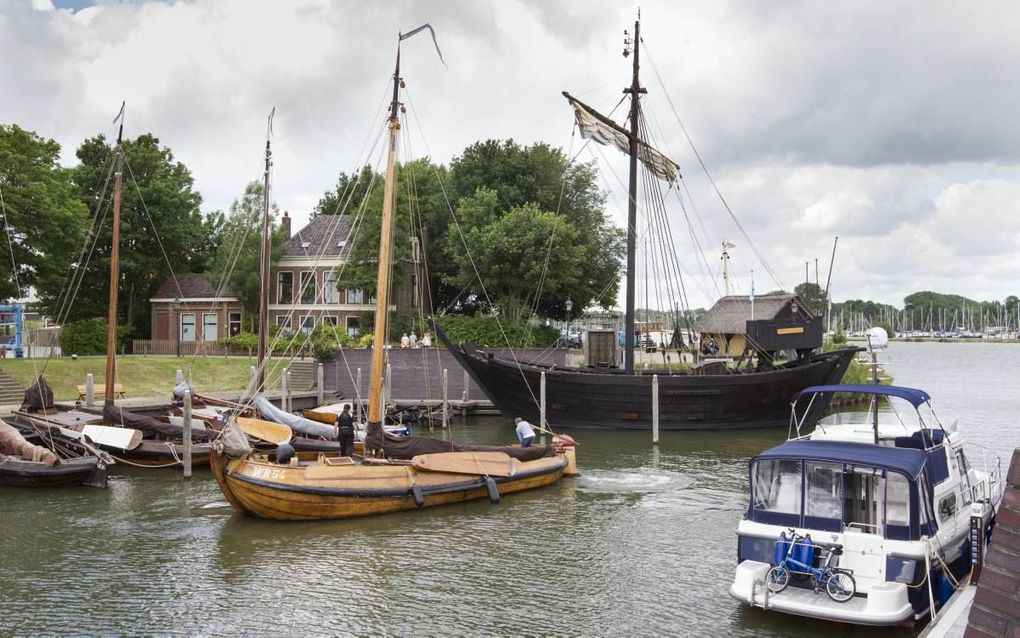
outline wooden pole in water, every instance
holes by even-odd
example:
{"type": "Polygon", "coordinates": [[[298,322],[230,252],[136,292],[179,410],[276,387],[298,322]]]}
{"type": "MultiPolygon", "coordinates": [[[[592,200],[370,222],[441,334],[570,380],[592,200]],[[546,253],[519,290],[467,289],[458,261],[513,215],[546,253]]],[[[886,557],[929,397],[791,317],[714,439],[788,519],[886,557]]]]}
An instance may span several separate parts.
{"type": "Polygon", "coordinates": [[[652,376],[652,440],[653,444],[657,445],[659,441],[659,395],[658,374],[652,376]]]}
{"type": "Polygon", "coordinates": [[[323,363],[318,363],[317,368],[316,386],[317,388],[317,405],[319,406],[323,405],[324,399],[324,390],[323,386],[324,382],[324,372],[323,363]]]}
{"type": "Polygon", "coordinates": [[[449,417],[448,376],[448,369],[444,368],[442,376],[442,392],[443,396],[442,409],[442,428],[444,429],[448,427],[449,417]]]}
{"type": "Polygon", "coordinates": [[[547,428],[546,409],[546,374],[544,370],[540,374],[540,425],[543,429],[547,428]]]}
{"type": "Polygon", "coordinates": [[[287,412],[287,401],[289,394],[289,377],[288,372],[286,369],[281,376],[281,409],[287,412]]]}
{"type": "Polygon", "coordinates": [[[184,449],[183,458],[183,476],[189,479],[192,475],[192,423],[191,419],[192,409],[192,396],[190,388],[184,391],[183,408],[183,445],[184,449]]]}

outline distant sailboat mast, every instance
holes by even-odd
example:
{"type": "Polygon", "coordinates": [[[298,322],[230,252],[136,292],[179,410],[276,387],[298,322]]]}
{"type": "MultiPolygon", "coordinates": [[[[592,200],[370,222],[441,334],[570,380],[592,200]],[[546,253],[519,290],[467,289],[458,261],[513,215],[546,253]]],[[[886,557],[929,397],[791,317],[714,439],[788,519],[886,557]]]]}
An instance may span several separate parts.
{"type": "Polygon", "coordinates": [[[125,104],[123,103],[115,122],[120,120],[117,142],[115,150],[115,168],[110,276],[108,311],[107,352],[105,378],[105,405],[114,405],[116,374],[116,362],[115,358],[119,273],[120,212],[121,204],[123,151],[122,146],[122,139],[125,104]]]}

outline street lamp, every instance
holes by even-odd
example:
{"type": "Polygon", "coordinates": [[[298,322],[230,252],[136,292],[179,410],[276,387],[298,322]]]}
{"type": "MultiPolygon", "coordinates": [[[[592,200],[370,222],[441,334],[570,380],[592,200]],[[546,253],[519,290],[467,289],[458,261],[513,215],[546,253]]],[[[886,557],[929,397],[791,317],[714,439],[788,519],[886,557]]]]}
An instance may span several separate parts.
{"type": "Polygon", "coordinates": [[[179,297],[175,297],[172,304],[177,325],[176,330],[176,355],[179,359],[181,356],[181,331],[182,327],[180,313],[181,300],[179,297]]]}
{"type": "Polygon", "coordinates": [[[564,304],[567,315],[567,347],[570,348],[571,344],[572,336],[570,328],[571,326],[571,316],[570,316],[573,306],[572,300],[568,297],[564,304]]]}

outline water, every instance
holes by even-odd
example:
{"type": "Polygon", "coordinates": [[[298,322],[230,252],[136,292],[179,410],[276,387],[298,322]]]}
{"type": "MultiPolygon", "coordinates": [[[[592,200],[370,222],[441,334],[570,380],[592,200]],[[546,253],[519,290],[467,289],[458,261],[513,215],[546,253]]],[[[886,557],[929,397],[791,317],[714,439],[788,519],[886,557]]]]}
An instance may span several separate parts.
{"type": "MultiPolygon", "coordinates": [[[[484,501],[360,520],[278,523],[234,516],[206,470],[186,482],[176,473],[117,469],[106,491],[86,488],[55,491],[0,489],[0,634],[285,635],[574,635],[813,636],[817,634],[911,636],[911,632],[842,627],[744,608],[727,596],[735,562],[735,527],[746,505],[746,464],[751,455],[786,438],[784,430],[721,433],[664,433],[658,450],[650,444],[650,433],[578,432],[581,476],[535,492],[509,496],[496,506],[484,501]]],[[[928,389],[944,422],[958,420],[969,441],[992,447],[1007,456],[1020,442],[1017,425],[1020,344],[893,343],[890,368],[898,383],[928,389]]],[[[512,441],[513,426],[503,419],[480,418],[454,424],[457,439],[481,442],[512,441]]]]}

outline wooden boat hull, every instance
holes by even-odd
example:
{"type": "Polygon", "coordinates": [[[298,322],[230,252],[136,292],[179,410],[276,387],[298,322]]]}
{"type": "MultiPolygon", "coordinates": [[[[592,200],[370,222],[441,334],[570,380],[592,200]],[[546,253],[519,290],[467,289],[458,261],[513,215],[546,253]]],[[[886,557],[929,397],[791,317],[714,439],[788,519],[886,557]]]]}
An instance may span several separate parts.
{"type": "MultiPolygon", "coordinates": [[[[519,416],[537,422],[539,418],[538,398],[541,394],[541,374],[545,372],[547,421],[556,427],[628,429],[650,429],[652,422],[652,374],[627,375],[618,371],[596,372],[584,370],[555,368],[515,362],[489,356],[468,343],[460,346],[446,343],[450,350],[492,402],[508,418],[519,416]]],[[[785,426],[789,421],[789,405],[793,395],[807,387],[839,382],[857,350],[853,348],[810,356],[807,361],[768,371],[712,375],[659,375],[659,428],[666,430],[704,430],[785,426]]],[[[821,413],[827,406],[827,401],[814,407],[821,413]]]]}
{"type": "MultiPolygon", "coordinates": [[[[320,462],[299,466],[282,466],[248,455],[236,460],[214,453],[211,462],[214,476],[232,507],[240,513],[278,520],[312,520],[357,517],[395,512],[490,497],[485,477],[477,475],[419,471],[406,464],[364,465],[334,465],[320,462]],[[416,503],[415,486],[419,489],[420,505],[416,503]]],[[[520,470],[512,477],[491,477],[500,495],[547,486],[560,479],[568,462],[563,456],[553,456],[519,464],[520,470]]]]}
{"type": "Polygon", "coordinates": [[[99,472],[105,475],[106,467],[101,465],[96,457],[85,457],[65,459],[53,467],[48,467],[44,463],[26,460],[6,455],[0,455],[0,485],[14,486],[49,487],[87,484],[101,482],[105,484],[105,476],[98,477],[99,472]]]}

